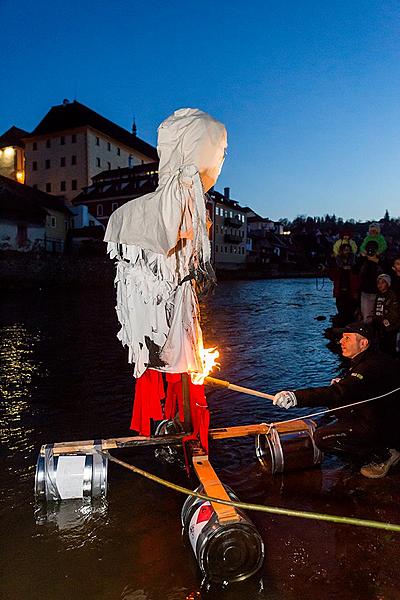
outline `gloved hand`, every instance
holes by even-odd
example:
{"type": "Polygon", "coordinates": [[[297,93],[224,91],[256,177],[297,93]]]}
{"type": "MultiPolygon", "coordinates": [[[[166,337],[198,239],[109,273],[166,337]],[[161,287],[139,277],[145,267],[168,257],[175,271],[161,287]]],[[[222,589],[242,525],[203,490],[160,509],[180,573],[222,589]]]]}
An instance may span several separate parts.
{"type": "Polygon", "coordinates": [[[330,385],[332,385],[340,382],[341,378],[339,377],[335,377],[337,378],[333,378],[330,383],[330,385]]]}
{"type": "Polygon", "coordinates": [[[285,409],[289,409],[289,408],[297,406],[297,400],[294,392],[290,391],[281,391],[274,395],[273,404],[285,409]]]}

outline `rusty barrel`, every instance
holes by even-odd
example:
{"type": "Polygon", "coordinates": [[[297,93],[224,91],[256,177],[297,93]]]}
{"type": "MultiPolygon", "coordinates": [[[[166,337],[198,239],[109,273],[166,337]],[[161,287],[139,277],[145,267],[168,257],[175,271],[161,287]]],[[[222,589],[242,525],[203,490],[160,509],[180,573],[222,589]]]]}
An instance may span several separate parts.
{"type": "MultiPolygon", "coordinates": [[[[211,581],[221,583],[241,581],[246,579],[258,571],[264,559],[264,545],[260,535],[251,521],[241,510],[235,509],[240,517],[237,522],[219,523],[217,516],[210,502],[190,495],[184,503],[181,514],[183,528],[188,537],[202,573],[211,581]]],[[[231,500],[239,500],[228,486],[224,486],[231,500]]],[[[202,485],[194,491],[204,494],[204,489],[202,485]]]]}
{"type": "Polygon", "coordinates": [[[256,436],[255,442],[256,454],[261,463],[273,474],[292,470],[308,468],[321,463],[323,455],[316,445],[314,439],[314,433],[316,426],[315,422],[310,419],[300,419],[287,424],[283,423],[272,425],[269,431],[265,434],[260,434],[256,436]]]}

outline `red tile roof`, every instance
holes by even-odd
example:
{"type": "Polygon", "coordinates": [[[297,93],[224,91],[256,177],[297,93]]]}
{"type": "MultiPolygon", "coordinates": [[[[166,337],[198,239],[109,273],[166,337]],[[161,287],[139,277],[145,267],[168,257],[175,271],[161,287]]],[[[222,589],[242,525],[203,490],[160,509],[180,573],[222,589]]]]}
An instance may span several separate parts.
{"type": "Polygon", "coordinates": [[[52,107],[30,135],[25,136],[28,138],[74,129],[85,126],[90,126],[114,139],[154,160],[158,160],[157,151],[155,147],[142,140],[128,131],[92,110],[79,102],[75,100],[74,101],[52,107]]]}

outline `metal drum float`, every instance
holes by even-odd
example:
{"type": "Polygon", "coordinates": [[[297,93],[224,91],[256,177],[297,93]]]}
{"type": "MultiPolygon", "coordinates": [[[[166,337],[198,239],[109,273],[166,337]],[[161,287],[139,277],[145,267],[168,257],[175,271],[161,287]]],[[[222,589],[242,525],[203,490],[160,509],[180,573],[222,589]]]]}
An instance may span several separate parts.
{"type": "Polygon", "coordinates": [[[256,436],[255,442],[256,454],[261,463],[273,474],[292,470],[308,468],[321,463],[323,458],[323,453],[319,450],[314,441],[314,433],[316,426],[315,422],[309,419],[299,420],[294,422],[272,425],[269,431],[265,434],[260,434],[256,436]]]}
{"type": "MultiPolygon", "coordinates": [[[[180,447],[176,445],[163,445],[156,449],[154,453],[156,458],[161,462],[166,464],[181,463],[184,467],[182,447],[180,443],[180,447]]],[[[171,420],[163,420],[158,423],[155,432],[155,437],[178,434],[183,433],[183,428],[179,421],[171,420]]]]}
{"type": "MultiPolygon", "coordinates": [[[[264,559],[264,544],[258,532],[252,522],[243,512],[236,508],[239,518],[236,522],[220,523],[210,502],[190,495],[184,503],[181,514],[182,524],[185,532],[188,536],[193,550],[202,573],[211,581],[220,583],[241,581],[246,579],[258,571],[264,559]]],[[[239,500],[229,487],[224,486],[230,498],[235,501],[239,500]]],[[[195,492],[204,493],[204,489],[201,485],[195,492]]]]}
{"type": "Polygon", "coordinates": [[[43,447],[37,462],[35,480],[35,499],[50,501],[89,497],[95,498],[105,496],[107,491],[107,478],[108,458],[96,452],[96,443],[92,453],[54,454],[54,445],[50,444],[43,447]]]}

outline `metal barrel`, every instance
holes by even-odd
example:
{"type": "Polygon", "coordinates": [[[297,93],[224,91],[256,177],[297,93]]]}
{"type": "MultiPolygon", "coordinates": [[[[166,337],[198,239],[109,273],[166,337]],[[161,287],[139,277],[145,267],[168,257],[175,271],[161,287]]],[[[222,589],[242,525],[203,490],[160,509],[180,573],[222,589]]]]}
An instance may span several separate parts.
{"type": "MultiPolygon", "coordinates": [[[[181,513],[183,529],[188,536],[193,550],[202,573],[210,580],[218,583],[235,582],[247,579],[259,570],[264,560],[264,545],[261,537],[251,520],[241,511],[236,509],[240,518],[238,522],[219,523],[217,516],[210,502],[189,495],[184,504],[181,513]]],[[[239,500],[229,487],[224,486],[231,500],[239,500]]],[[[201,485],[196,491],[204,494],[204,490],[201,485]]]]}
{"type": "Polygon", "coordinates": [[[308,468],[321,463],[323,458],[323,454],[316,445],[314,439],[315,423],[309,419],[303,419],[293,424],[293,428],[289,431],[279,431],[279,425],[271,426],[270,431],[266,434],[260,434],[256,436],[255,443],[255,448],[256,454],[261,463],[273,474],[293,470],[308,468]]]}
{"type": "Polygon", "coordinates": [[[47,501],[89,497],[97,498],[107,494],[107,480],[108,458],[96,452],[90,453],[61,454],[54,456],[53,451],[54,445],[50,444],[45,446],[44,454],[39,454],[36,467],[35,482],[35,496],[37,500],[43,500],[47,501]]]}

